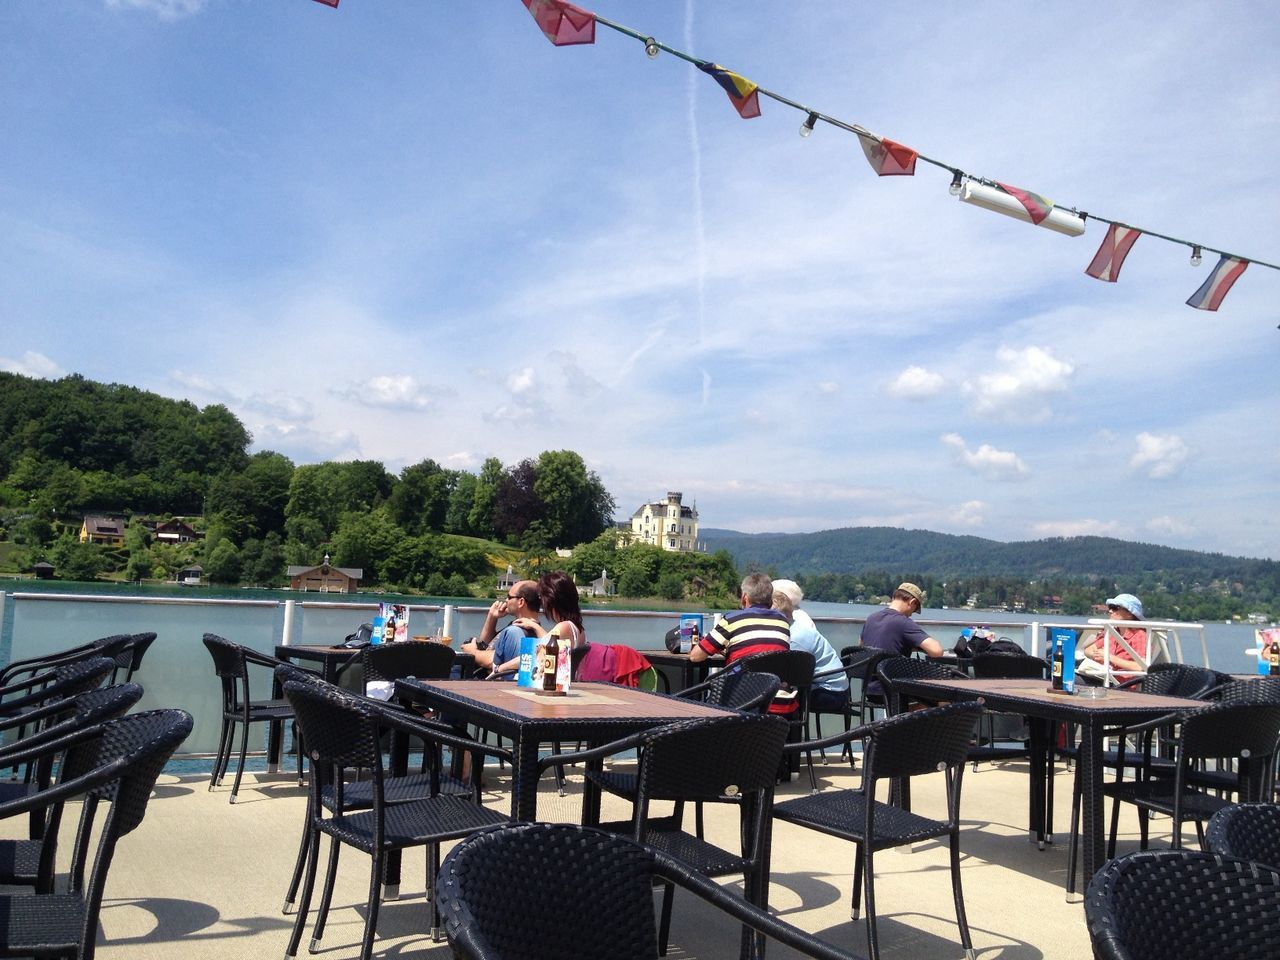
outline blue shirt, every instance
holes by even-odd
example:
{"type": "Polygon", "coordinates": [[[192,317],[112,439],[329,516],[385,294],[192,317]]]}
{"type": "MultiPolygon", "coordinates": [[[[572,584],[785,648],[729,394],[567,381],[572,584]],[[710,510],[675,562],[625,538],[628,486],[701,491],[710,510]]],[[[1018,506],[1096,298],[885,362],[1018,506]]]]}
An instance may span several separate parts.
{"type": "MultiPolygon", "coordinates": [[[[492,668],[496,670],[509,661],[519,657],[521,641],[526,635],[523,629],[510,624],[495,636],[491,646],[493,653],[492,668]]],[[[507,680],[515,680],[518,671],[514,670],[498,675],[498,679],[507,680]]]]}
{"type": "MultiPolygon", "coordinates": [[[[803,610],[794,610],[790,631],[790,645],[792,649],[801,650],[811,653],[815,658],[815,675],[832,670],[840,670],[843,666],[836,652],[828,640],[820,633],[811,617],[803,610]]],[[[848,677],[841,672],[817,681],[813,686],[837,692],[845,692],[849,687],[848,677]]]]}

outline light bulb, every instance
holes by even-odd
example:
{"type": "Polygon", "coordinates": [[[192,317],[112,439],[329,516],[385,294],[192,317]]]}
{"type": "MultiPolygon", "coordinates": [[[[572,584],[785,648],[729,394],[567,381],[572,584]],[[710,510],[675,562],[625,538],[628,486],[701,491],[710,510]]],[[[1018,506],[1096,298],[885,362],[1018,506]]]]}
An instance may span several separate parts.
{"type": "Polygon", "coordinates": [[[1197,267],[1201,265],[1202,261],[1202,251],[1200,245],[1193,245],[1189,263],[1193,267],[1197,267]]]}
{"type": "Polygon", "coordinates": [[[815,112],[809,112],[805,120],[799,130],[800,137],[808,137],[813,131],[819,115],[815,112]]]}
{"type": "Polygon", "coordinates": [[[645,39],[645,50],[646,54],[650,59],[654,59],[658,57],[660,52],[660,47],[654,38],[650,37],[645,39]]]}
{"type": "Polygon", "coordinates": [[[957,196],[961,193],[963,176],[959,169],[953,172],[953,178],[949,187],[949,193],[953,196],[957,196]]]}

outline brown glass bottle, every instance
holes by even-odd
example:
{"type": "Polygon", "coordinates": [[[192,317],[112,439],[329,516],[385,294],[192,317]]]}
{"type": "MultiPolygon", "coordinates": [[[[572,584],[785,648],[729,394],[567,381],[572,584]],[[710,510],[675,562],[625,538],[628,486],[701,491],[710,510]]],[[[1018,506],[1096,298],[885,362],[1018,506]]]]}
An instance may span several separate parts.
{"type": "Polygon", "coordinates": [[[1269,667],[1269,676],[1280,676],[1280,641],[1273,640],[1268,651],[1269,667]]]}
{"type": "Polygon", "coordinates": [[[558,629],[553,628],[548,635],[544,648],[542,665],[543,669],[542,678],[542,691],[547,692],[556,692],[557,687],[556,680],[556,675],[559,651],[559,640],[558,629]]]}

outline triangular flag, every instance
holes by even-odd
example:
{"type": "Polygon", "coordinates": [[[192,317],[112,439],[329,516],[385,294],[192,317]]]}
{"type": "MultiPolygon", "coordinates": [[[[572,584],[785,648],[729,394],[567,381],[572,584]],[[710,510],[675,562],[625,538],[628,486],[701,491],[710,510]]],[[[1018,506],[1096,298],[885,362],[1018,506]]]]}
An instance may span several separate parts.
{"type": "Polygon", "coordinates": [[[1195,308],[1210,311],[1216,311],[1236,280],[1242,275],[1248,265],[1248,261],[1228,256],[1224,254],[1208,278],[1186,303],[1195,308]]]}
{"type": "Polygon", "coordinates": [[[1054,203],[1043,196],[1002,183],[996,182],[999,187],[1017,199],[1027,211],[1033,224],[1038,225],[1047,217],[1054,207],[1054,203]]]}
{"type": "Polygon", "coordinates": [[[860,135],[859,140],[869,163],[878,176],[904,175],[909,176],[914,175],[918,152],[910,148],[886,138],[877,140],[860,135]]]}
{"type": "Polygon", "coordinates": [[[522,0],[544,34],[554,46],[595,43],[595,17],[593,13],[584,10],[565,0],[522,0]]]}
{"type": "Polygon", "coordinates": [[[1112,223],[1097,252],[1085,272],[1090,276],[1106,282],[1115,282],[1118,278],[1123,263],[1133,245],[1141,234],[1140,230],[1112,223]]]}
{"type": "Polygon", "coordinates": [[[698,64],[698,68],[713,77],[725,91],[741,117],[747,120],[761,115],[758,98],[758,86],[750,81],[713,63],[703,62],[698,64]]]}

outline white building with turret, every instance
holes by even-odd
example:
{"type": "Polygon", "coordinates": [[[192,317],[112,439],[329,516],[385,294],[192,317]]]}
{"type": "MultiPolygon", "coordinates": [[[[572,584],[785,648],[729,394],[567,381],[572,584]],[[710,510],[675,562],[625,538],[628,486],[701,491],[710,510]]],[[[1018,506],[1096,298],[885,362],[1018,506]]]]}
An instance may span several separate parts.
{"type": "Polygon", "coordinates": [[[668,492],[665,500],[643,504],[633,514],[630,525],[630,541],[656,545],[673,552],[694,552],[698,550],[698,516],[696,504],[691,507],[682,505],[682,492],[668,492]]]}

